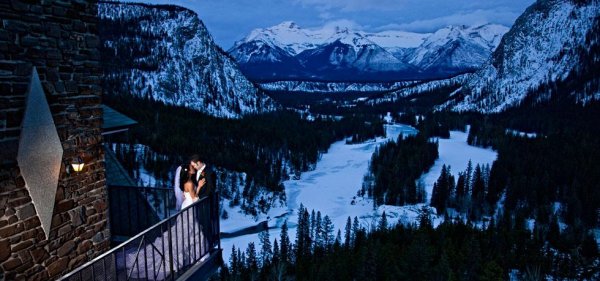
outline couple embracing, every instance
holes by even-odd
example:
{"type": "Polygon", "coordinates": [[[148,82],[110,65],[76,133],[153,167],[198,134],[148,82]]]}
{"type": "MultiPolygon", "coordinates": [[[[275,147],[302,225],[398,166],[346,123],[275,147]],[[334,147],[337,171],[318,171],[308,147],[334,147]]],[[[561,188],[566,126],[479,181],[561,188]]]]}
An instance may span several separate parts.
{"type": "Polygon", "coordinates": [[[199,199],[209,195],[214,188],[214,177],[204,161],[197,155],[192,155],[189,159],[189,161],[179,166],[175,173],[174,189],[176,198],[177,210],[180,210],[186,208],[199,199]]]}

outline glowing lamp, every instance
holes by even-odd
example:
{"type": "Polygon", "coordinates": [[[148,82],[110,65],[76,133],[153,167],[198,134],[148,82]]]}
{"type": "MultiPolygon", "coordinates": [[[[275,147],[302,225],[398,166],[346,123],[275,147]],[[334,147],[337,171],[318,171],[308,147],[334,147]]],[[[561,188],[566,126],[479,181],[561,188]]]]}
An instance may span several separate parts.
{"type": "Polygon", "coordinates": [[[76,172],[81,172],[83,169],[85,164],[81,158],[82,157],[79,157],[75,159],[71,164],[72,169],[76,172]]]}

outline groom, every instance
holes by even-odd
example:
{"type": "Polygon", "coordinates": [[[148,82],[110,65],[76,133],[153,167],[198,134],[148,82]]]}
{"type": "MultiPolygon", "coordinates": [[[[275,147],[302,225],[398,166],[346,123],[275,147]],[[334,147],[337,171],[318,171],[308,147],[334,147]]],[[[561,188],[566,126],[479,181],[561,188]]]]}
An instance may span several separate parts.
{"type": "Polygon", "coordinates": [[[215,179],[212,170],[208,168],[205,162],[202,158],[198,157],[198,160],[195,162],[196,168],[195,184],[197,188],[196,192],[198,197],[201,198],[210,194],[214,188],[215,184],[215,179]],[[205,180],[205,184],[201,186],[198,183],[203,179],[205,180]]]}

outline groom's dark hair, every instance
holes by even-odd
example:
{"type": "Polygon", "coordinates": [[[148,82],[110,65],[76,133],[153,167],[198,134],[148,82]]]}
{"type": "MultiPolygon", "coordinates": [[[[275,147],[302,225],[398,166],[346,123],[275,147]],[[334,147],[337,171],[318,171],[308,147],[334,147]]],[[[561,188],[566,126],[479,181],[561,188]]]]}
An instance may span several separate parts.
{"type": "Polygon", "coordinates": [[[201,160],[199,155],[197,154],[195,154],[191,156],[190,155],[189,162],[197,162],[201,160]]]}

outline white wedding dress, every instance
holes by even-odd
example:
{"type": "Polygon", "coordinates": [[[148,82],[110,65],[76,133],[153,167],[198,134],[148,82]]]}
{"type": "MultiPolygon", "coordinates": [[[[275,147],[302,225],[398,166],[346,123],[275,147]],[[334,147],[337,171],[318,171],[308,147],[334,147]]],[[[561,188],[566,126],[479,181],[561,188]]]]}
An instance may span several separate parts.
{"type": "Polygon", "coordinates": [[[183,193],[184,200],[182,201],[180,210],[181,210],[191,205],[199,199],[197,198],[193,199],[188,191],[183,193]]]}
{"type": "MultiPolygon", "coordinates": [[[[176,272],[180,274],[193,263],[200,260],[204,255],[208,253],[208,243],[203,234],[202,228],[199,218],[200,214],[197,212],[197,208],[188,208],[178,215],[176,219],[171,218],[171,224],[170,229],[158,229],[153,233],[147,233],[147,235],[143,236],[144,240],[140,240],[133,243],[137,248],[126,249],[125,265],[127,270],[127,276],[143,279],[152,280],[164,280],[170,278],[171,275],[176,272]],[[170,255],[172,252],[173,262],[173,273],[170,266],[170,255]],[[169,251],[169,243],[171,247],[171,253],[169,251]],[[171,243],[168,242],[170,237],[171,243]]],[[[183,192],[184,198],[181,207],[182,210],[196,202],[198,198],[193,199],[188,192],[183,192]]]]}

